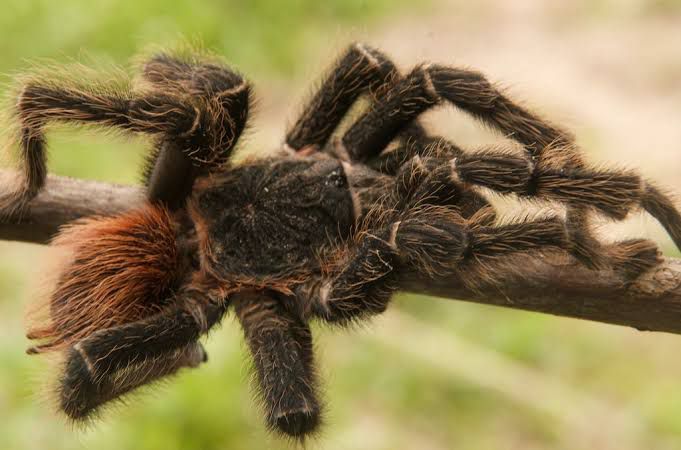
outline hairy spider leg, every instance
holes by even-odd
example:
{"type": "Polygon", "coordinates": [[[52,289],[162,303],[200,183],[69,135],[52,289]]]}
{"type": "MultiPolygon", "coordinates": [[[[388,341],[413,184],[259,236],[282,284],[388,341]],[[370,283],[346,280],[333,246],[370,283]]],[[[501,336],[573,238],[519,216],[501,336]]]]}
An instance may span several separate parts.
{"type": "Polygon", "coordinates": [[[429,205],[416,200],[413,207],[404,211],[397,211],[379,228],[368,228],[358,232],[353,241],[338,250],[335,260],[323,277],[302,287],[298,292],[303,317],[315,316],[329,322],[347,324],[384,311],[392,295],[398,288],[399,273],[404,270],[413,271],[429,276],[457,273],[472,283],[476,282],[476,277],[459,268],[480,265],[515,253],[551,249],[566,249],[569,245],[565,223],[557,217],[549,217],[506,225],[486,226],[463,219],[455,208],[429,205]]]}
{"type": "Polygon", "coordinates": [[[166,202],[171,210],[181,207],[191,191],[194,179],[205,172],[218,170],[221,163],[227,160],[240,135],[246,126],[252,101],[250,97],[251,89],[247,81],[239,74],[217,61],[208,57],[190,56],[162,52],[154,55],[144,62],[141,70],[143,78],[160,91],[172,92],[179,96],[189,96],[200,99],[213,107],[199,113],[211,116],[211,122],[221,123],[221,127],[217,127],[212,131],[217,135],[229,133],[233,130],[233,135],[211,150],[216,154],[208,159],[215,161],[202,170],[183,143],[169,136],[161,139],[149,156],[144,173],[144,179],[149,191],[149,198],[153,201],[160,200],[166,202]]]}
{"type": "Polygon", "coordinates": [[[453,157],[446,153],[444,157],[415,157],[400,178],[404,179],[417,171],[424,176],[431,176],[436,172],[441,171],[458,184],[465,184],[485,187],[502,194],[515,194],[523,198],[549,200],[576,206],[592,208],[613,219],[623,220],[631,210],[642,205],[641,201],[646,196],[644,183],[635,172],[630,171],[588,168],[554,167],[550,165],[535,167],[529,159],[514,153],[512,148],[504,149],[498,146],[493,146],[473,152],[462,153],[453,157]]]}
{"type": "MultiPolygon", "coordinates": [[[[296,121],[287,132],[285,142],[291,149],[297,151],[314,149],[320,150],[326,147],[329,139],[349,110],[362,95],[381,92],[403,78],[389,57],[379,50],[363,43],[354,43],[348,47],[329,72],[318,89],[307,103],[296,121]]],[[[422,142],[428,138],[427,132],[415,119],[400,137],[406,140],[417,140],[422,142]]],[[[347,161],[347,155],[334,155],[347,161]]],[[[334,152],[334,147],[328,150],[334,152]]]]}
{"type": "MultiPolygon", "coordinates": [[[[382,97],[377,99],[370,108],[348,131],[342,139],[342,146],[351,156],[360,160],[366,160],[376,155],[409,123],[423,112],[443,102],[447,101],[464,110],[494,129],[524,145],[534,161],[541,161],[543,150],[549,146],[560,147],[562,152],[570,152],[565,160],[573,165],[579,163],[579,154],[572,151],[574,140],[570,134],[554,126],[513,102],[496,89],[480,74],[473,71],[433,65],[423,65],[416,68],[390,90],[382,92],[382,97]]],[[[573,248],[572,253],[588,266],[595,267],[601,266],[600,243],[589,233],[588,216],[582,211],[572,207],[567,215],[573,248]]]]}
{"type": "MultiPolygon", "coordinates": [[[[244,108],[248,105],[249,90],[247,86],[233,91],[228,89],[211,97],[180,96],[172,91],[153,90],[137,93],[112,85],[103,85],[95,83],[89,88],[77,81],[52,81],[47,78],[34,78],[24,84],[17,100],[15,113],[20,127],[17,135],[23,179],[14,191],[3,195],[0,199],[0,213],[11,214],[21,210],[44,186],[47,173],[45,127],[49,122],[74,122],[154,135],[160,140],[162,148],[165,142],[189,156],[193,164],[200,168],[213,167],[222,163],[239,136],[245,124],[244,108]]],[[[172,183],[150,170],[150,198],[172,201],[172,195],[179,191],[183,194],[192,187],[177,182],[172,183]]],[[[159,161],[159,168],[177,165],[177,161],[159,161]]],[[[179,164],[184,166],[183,159],[179,157],[179,164]]]]}
{"type": "Polygon", "coordinates": [[[112,390],[108,379],[121,371],[129,370],[139,364],[153,368],[153,360],[169,353],[186,347],[194,342],[220,321],[227,308],[227,301],[215,301],[207,299],[202,293],[186,291],[177,294],[172,307],[149,318],[116,327],[97,331],[68,349],[61,385],[59,389],[61,409],[73,420],[84,419],[98,407],[107,396],[101,396],[97,393],[112,390]]]}
{"type": "Polygon", "coordinates": [[[394,64],[379,51],[359,43],[350,46],[335,64],[317,90],[304,107],[298,118],[286,133],[285,141],[289,148],[295,151],[310,150],[319,150],[325,147],[332,134],[353,104],[364,94],[390,83],[393,78],[400,77],[394,64]]]}
{"type": "Polygon", "coordinates": [[[314,362],[312,335],[308,324],[290,310],[284,307],[281,300],[273,294],[265,292],[246,292],[235,294],[231,301],[243,330],[252,358],[259,387],[259,393],[266,413],[267,423],[270,428],[294,437],[302,438],[317,428],[321,420],[321,409],[317,391],[318,382],[314,362]]]}
{"type": "MultiPolygon", "coordinates": [[[[567,244],[565,225],[558,217],[473,230],[461,224],[422,214],[423,218],[393,223],[391,229],[397,229],[393,243],[368,232],[354,248],[347,249],[349,255],[344,269],[332,273],[303,292],[306,299],[308,314],[319,317],[329,322],[347,323],[384,311],[390,298],[397,288],[397,272],[401,269],[402,260],[407,259],[413,265],[430,274],[448,269],[455,272],[455,265],[494,259],[514,253],[554,248],[564,248],[567,244]]],[[[436,215],[447,216],[441,213],[436,215]]]]}
{"type": "Polygon", "coordinates": [[[479,72],[436,65],[422,65],[417,67],[387,90],[381,92],[365,113],[353,124],[342,138],[345,149],[354,160],[365,161],[377,155],[409,124],[417,117],[427,110],[446,101],[467,112],[487,125],[524,145],[533,156],[538,156],[546,147],[559,145],[566,146],[573,142],[573,137],[513,102],[493,86],[479,72]]]}
{"type": "MultiPolygon", "coordinates": [[[[566,169],[578,170],[583,167],[579,154],[574,151],[574,140],[572,136],[510,100],[477,72],[437,65],[423,65],[417,67],[403,79],[386,90],[356,122],[351,126],[342,139],[344,149],[353,159],[365,161],[379,154],[399,132],[423,112],[445,101],[467,112],[487,125],[522,144],[527,150],[532,169],[537,172],[547,165],[554,164],[550,158],[561,159],[566,169]],[[552,149],[568,153],[560,156],[552,149]]],[[[669,233],[677,246],[681,249],[681,218],[671,199],[656,188],[643,183],[640,205],[660,222],[669,233]]],[[[574,254],[584,262],[597,263],[598,255],[594,249],[600,245],[588,232],[586,214],[580,207],[568,208],[568,223],[571,230],[574,254]]]]}
{"type": "Polygon", "coordinates": [[[109,403],[138,388],[147,385],[166,379],[184,368],[195,368],[207,360],[207,355],[202,345],[195,341],[171,351],[131,363],[120,370],[103,373],[94,380],[87,364],[83,365],[83,360],[77,349],[71,348],[67,354],[66,364],[60,380],[59,395],[60,406],[72,420],[84,420],[90,417],[104,404],[109,403]]]}
{"type": "MultiPolygon", "coordinates": [[[[413,197],[420,198],[428,192],[457,196],[457,187],[462,185],[481,186],[505,195],[512,194],[529,199],[539,199],[561,202],[582,210],[595,209],[615,220],[621,220],[633,209],[639,206],[645,195],[640,177],[633,172],[593,169],[583,166],[577,168],[544,166],[536,170],[528,159],[496,147],[462,155],[452,158],[425,158],[415,157],[397,177],[398,186],[409,195],[402,195],[407,198],[413,197]],[[414,171],[421,174],[421,178],[413,176],[414,171]]],[[[611,264],[629,279],[635,278],[643,272],[659,263],[658,249],[653,242],[641,239],[624,241],[619,249],[617,245],[601,249],[611,264]]]]}

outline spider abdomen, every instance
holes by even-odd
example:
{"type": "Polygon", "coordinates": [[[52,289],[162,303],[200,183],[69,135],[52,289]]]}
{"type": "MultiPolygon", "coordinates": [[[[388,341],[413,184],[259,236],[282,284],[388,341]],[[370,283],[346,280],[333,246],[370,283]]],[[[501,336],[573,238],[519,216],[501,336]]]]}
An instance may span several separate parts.
{"type": "Polygon", "coordinates": [[[147,204],[141,208],[111,217],[92,217],[74,223],[65,228],[54,240],[53,245],[67,251],[71,258],[61,271],[58,281],[49,296],[47,325],[42,323],[29,331],[29,337],[43,339],[44,343],[31,350],[42,351],[62,348],[87,336],[94,331],[141,319],[160,311],[165,305],[168,295],[180,280],[182,271],[182,256],[176,244],[176,231],[168,211],[164,207],[147,204]]]}

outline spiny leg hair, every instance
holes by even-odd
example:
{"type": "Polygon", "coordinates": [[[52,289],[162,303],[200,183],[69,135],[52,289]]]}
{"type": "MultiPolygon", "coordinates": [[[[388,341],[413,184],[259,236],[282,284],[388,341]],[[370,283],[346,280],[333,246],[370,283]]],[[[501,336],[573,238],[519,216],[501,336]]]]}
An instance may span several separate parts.
{"type": "MultiPolygon", "coordinates": [[[[377,155],[401,130],[423,112],[443,102],[448,102],[477,118],[485,124],[522,144],[528,153],[530,166],[536,172],[559,161],[563,169],[576,172],[588,173],[580,156],[575,150],[574,139],[571,135],[515,103],[497,89],[478,72],[437,65],[423,65],[417,67],[374,102],[368,111],[353,124],[342,138],[343,149],[354,159],[365,160],[377,155]]],[[[681,216],[675,208],[672,200],[659,190],[642,181],[636,191],[641,194],[639,204],[659,221],[668,232],[677,246],[681,249],[681,216]]],[[[591,235],[588,229],[588,217],[583,209],[573,204],[568,210],[567,216],[573,243],[572,253],[587,265],[600,266],[599,244],[591,235]]],[[[540,174],[534,173],[533,177],[538,178],[540,174]]]]}
{"type": "MultiPolygon", "coordinates": [[[[556,249],[566,250],[570,247],[566,224],[557,217],[548,217],[505,225],[488,226],[483,213],[476,214],[472,219],[463,218],[456,206],[443,206],[443,197],[455,194],[458,182],[449,176],[439,176],[450,169],[435,171],[432,176],[408,178],[409,187],[397,183],[392,198],[375,217],[366,219],[364,225],[350,242],[340,247],[331,255],[323,277],[303,286],[298,290],[300,313],[303,317],[317,316],[326,321],[344,324],[384,311],[392,295],[399,286],[399,275],[402,270],[416,271],[426,276],[441,276],[454,273],[466,274],[457,268],[469,264],[479,264],[515,253],[556,249]]],[[[467,281],[476,283],[471,276],[467,281]]]]}
{"type": "MultiPolygon", "coordinates": [[[[83,420],[91,414],[104,402],[116,398],[135,387],[130,383],[121,384],[120,390],[110,381],[115,374],[132,370],[137,366],[152,368],[154,359],[162,359],[171,352],[181,352],[219,322],[227,309],[227,302],[207,299],[197,292],[179,293],[176,303],[165,311],[146,319],[112,328],[98,331],[72,346],[67,352],[67,358],[60,388],[60,404],[63,411],[73,420],[83,420]]],[[[169,368],[160,371],[159,376],[164,375],[169,368]]]]}
{"type": "MultiPolygon", "coordinates": [[[[456,267],[466,264],[478,264],[490,259],[497,259],[514,253],[555,249],[566,249],[568,241],[564,222],[556,217],[552,217],[506,225],[482,228],[473,227],[454,208],[431,205],[415,209],[398,217],[381,229],[361,232],[353,244],[338,250],[336,262],[323,278],[301,288],[298,293],[303,315],[318,317],[328,322],[346,324],[384,311],[392,295],[399,287],[399,275],[402,270],[417,271],[427,276],[459,273],[456,267]]],[[[469,282],[476,283],[472,277],[469,282]]]]}
{"type": "MultiPolygon", "coordinates": [[[[549,164],[538,170],[533,169],[528,159],[495,147],[453,157],[416,157],[404,167],[397,177],[397,186],[402,192],[402,208],[410,204],[412,198],[418,199],[428,195],[432,198],[447,196],[457,197],[461,195],[460,186],[482,186],[502,194],[515,194],[522,198],[551,200],[561,202],[580,210],[595,209],[616,220],[621,220],[632,210],[640,205],[645,197],[641,180],[635,173],[621,171],[591,170],[585,167],[577,168],[555,168],[549,164]]],[[[623,244],[621,249],[603,247],[599,245],[599,249],[612,267],[622,272],[630,281],[659,262],[655,245],[648,241],[641,240],[637,246],[623,244]],[[630,258],[625,258],[628,251],[630,258]]],[[[569,237],[570,250],[574,249],[575,239],[580,237],[569,229],[574,224],[567,219],[566,224],[569,237]]]]}
{"type": "MultiPolygon", "coordinates": [[[[43,188],[47,174],[45,126],[52,122],[68,122],[149,134],[159,139],[161,144],[172,142],[172,148],[167,151],[159,150],[159,154],[180,152],[189,156],[193,165],[204,170],[218,166],[225,161],[244,127],[248,108],[250,87],[231,71],[225,69],[218,75],[211,71],[211,82],[197,81],[195,91],[172,90],[160,85],[156,88],[134,89],[129,81],[122,87],[116,83],[92,83],[89,87],[81,81],[67,79],[55,81],[46,75],[30,77],[25,80],[18,95],[15,112],[19,126],[15,140],[19,150],[20,164],[23,178],[15,189],[0,197],[0,214],[9,215],[19,212],[43,188]],[[215,87],[226,88],[216,92],[215,87]],[[198,90],[205,95],[196,95],[198,90]]],[[[150,191],[152,200],[170,196],[151,184],[150,191]]],[[[150,179],[166,187],[167,178],[150,170],[150,179]]],[[[180,157],[179,161],[165,161],[159,165],[167,169],[177,165],[186,166],[180,157]]],[[[149,68],[147,76],[154,79],[149,68]]]]}
{"type": "Polygon", "coordinates": [[[389,83],[391,79],[397,75],[395,65],[380,52],[368,46],[358,43],[350,46],[336,63],[326,78],[322,82],[320,87],[303,109],[299,117],[286,133],[285,141],[287,146],[294,151],[301,151],[305,149],[319,150],[325,147],[333,132],[351,107],[359,97],[389,83]]]}
{"type": "Polygon", "coordinates": [[[163,200],[173,209],[181,206],[184,200],[190,193],[194,179],[206,171],[217,171],[223,162],[227,160],[236,142],[247,123],[250,106],[250,85],[238,74],[217,60],[206,56],[188,56],[163,52],[154,55],[143,63],[141,70],[143,79],[152,85],[153,89],[173,93],[178,96],[189,96],[200,99],[212,108],[203,112],[212,116],[211,121],[221,126],[214,126],[213,134],[222,136],[210,152],[200,151],[198,146],[191,146],[170,136],[161,137],[154,150],[149,156],[144,173],[145,183],[148,187],[150,200],[163,200]],[[203,164],[197,164],[198,159],[203,164]]]}
{"type": "Polygon", "coordinates": [[[196,368],[208,358],[204,348],[199,342],[192,342],[185,346],[136,361],[118,370],[103,373],[95,380],[92,376],[92,367],[85,362],[84,356],[79,349],[73,347],[67,351],[65,364],[59,381],[58,394],[60,407],[72,421],[82,421],[92,418],[100,409],[104,405],[116,400],[138,388],[158,382],[175,374],[182,368],[196,368]]]}
{"type": "Polygon", "coordinates": [[[266,413],[267,423],[270,428],[300,439],[318,427],[321,419],[321,409],[317,391],[317,376],[314,366],[312,335],[308,324],[291,310],[286,308],[283,301],[275,293],[261,292],[245,292],[236,294],[232,299],[236,315],[240,322],[251,354],[259,389],[259,394],[266,413]]]}
{"type": "MultiPolygon", "coordinates": [[[[584,175],[594,172],[587,169],[575,149],[574,138],[567,132],[553,125],[512,101],[477,72],[437,65],[423,65],[417,67],[405,77],[400,77],[392,63],[394,75],[390,83],[384,83],[384,89],[378,91],[376,98],[367,112],[358,119],[343,136],[340,153],[358,161],[369,161],[377,156],[394,139],[411,126],[419,126],[414,122],[421,113],[443,102],[448,102],[469,113],[494,129],[512,138],[524,146],[529,156],[529,167],[533,169],[532,178],[539,178],[539,172],[552,165],[555,171],[563,170],[584,175]]],[[[587,265],[598,267],[603,265],[600,245],[588,229],[588,215],[577,201],[568,205],[567,221],[572,243],[572,253],[587,265]]],[[[670,198],[657,188],[642,181],[634,189],[640,198],[637,203],[661,222],[677,246],[681,249],[681,217],[670,198]]],[[[620,208],[612,204],[612,209],[602,211],[617,218],[626,207],[620,208]]],[[[320,92],[338,92],[343,90],[327,82],[320,92]]],[[[618,181],[635,180],[636,176],[622,171],[618,181]]],[[[366,53],[369,47],[356,45],[351,48],[360,48],[366,53]]],[[[373,49],[371,54],[380,54],[382,61],[388,59],[373,49]]],[[[598,175],[608,176],[616,172],[606,171],[598,175]]],[[[324,113],[323,108],[318,106],[315,111],[324,113]]]]}

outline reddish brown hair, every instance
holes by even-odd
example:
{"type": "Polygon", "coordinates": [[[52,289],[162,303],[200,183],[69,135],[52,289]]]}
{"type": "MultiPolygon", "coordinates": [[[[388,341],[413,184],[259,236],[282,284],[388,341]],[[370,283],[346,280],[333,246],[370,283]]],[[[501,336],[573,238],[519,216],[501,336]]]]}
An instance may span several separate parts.
{"type": "Polygon", "coordinates": [[[53,246],[68,250],[71,256],[67,264],[61,267],[60,274],[47,299],[37,310],[47,312],[47,325],[44,321],[28,331],[29,338],[45,340],[43,344],[33,348],[34,353],[59,349],[85,337],[94,331],[141,319],[159,310],[166,302],[178,280],[181,271],[173,224],[168,211],[160,206],[145,205],[141,208],[113,217],[91,217],[74,222],[63,229],[53,242],[53,246]]]}

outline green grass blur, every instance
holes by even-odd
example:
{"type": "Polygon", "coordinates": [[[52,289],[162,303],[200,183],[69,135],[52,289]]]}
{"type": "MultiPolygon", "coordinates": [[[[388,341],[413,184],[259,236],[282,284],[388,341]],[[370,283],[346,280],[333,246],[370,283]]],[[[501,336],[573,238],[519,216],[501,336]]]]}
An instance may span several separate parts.
{"type": "MultiPolygon", "coordinates": [[[[619,448],[675,449],[681,438],[681,360],[675,356],[681,337],[643,334],[627,329],[425,297],[399,295],[393,307],[403,315],[388,314],[366,328],[344,331],[317,328],[319,361],[328,405],[327,423],[321,435],[308,444],[309,448],[348,449],[543,449],[616,448],[605,445],[620,442],[619,448]],[[467,373],[468,360],[479,373],[467,373]],[[430,340],[423,324],[435,333],[430,340]]],[[[185,38],[199,40],[263,84],[298,87],[308,83],[311,69],[319,73],[347,39],[371,26],[386,26],[394,16],[418,21],[432,12],[421,3],[359,0],[295,0],[290,2],[194,0],[161,1],[3,0],[0,13],[0,72],[7,74],[6,81],[36,58],[63,61],[84,57],[119,65],[148,45],[169,45],[185,38]],[[338,46],[326,48],[331,39],[338,46]]],[[[206,342],[211,361],[199,370],[186,372],[168,384],[138,395],[87,429],[75,429],[61,421],[43,394],[41,385],[51,369],[44,361],[24,355],[23,314],[46,257],[43,247],[0,242],[0,449],[17,450],[40,449],[185,450],[291,448],[296,446],[269,435],[250,393],[248,363],[237,325],[230,317],[206,342]]],[[[99,136],[60,128],[50,134],[50,171],[60,174],[128,183],[136,182],[146,145],[143,139],[99,136]]],[[[654,1],[655,8],[679,11],[678,1],[654,1]]]]}

